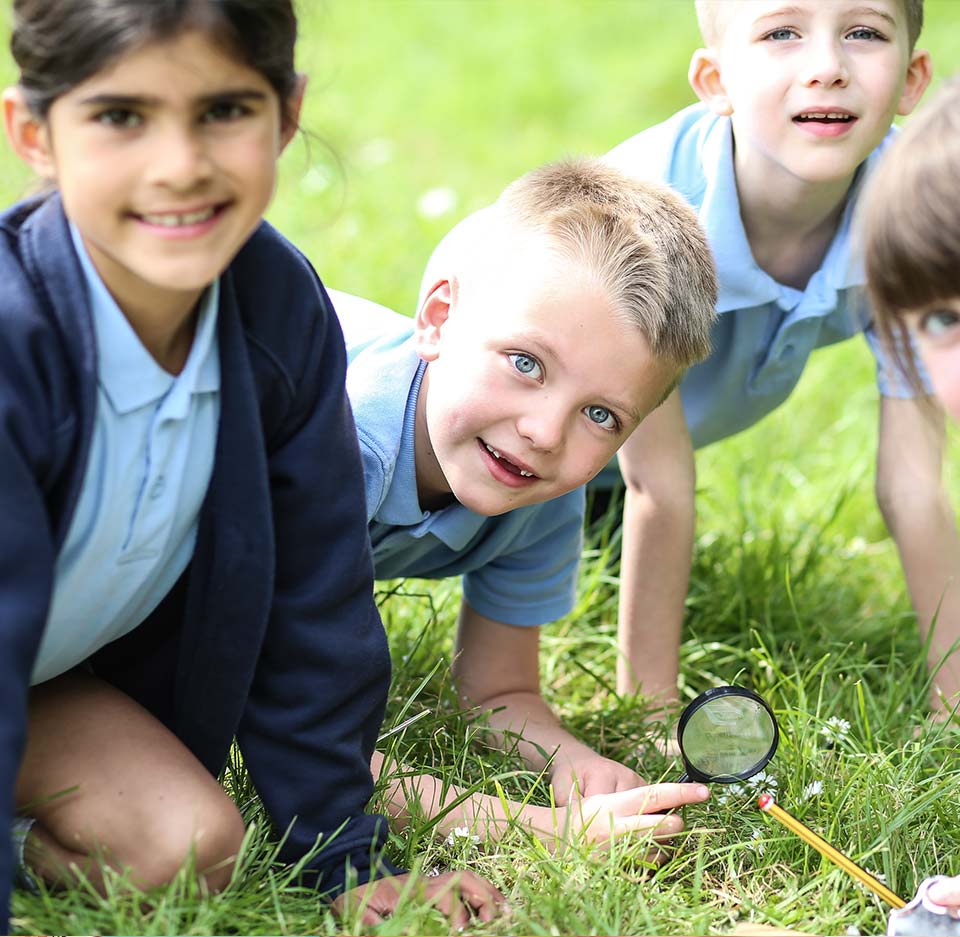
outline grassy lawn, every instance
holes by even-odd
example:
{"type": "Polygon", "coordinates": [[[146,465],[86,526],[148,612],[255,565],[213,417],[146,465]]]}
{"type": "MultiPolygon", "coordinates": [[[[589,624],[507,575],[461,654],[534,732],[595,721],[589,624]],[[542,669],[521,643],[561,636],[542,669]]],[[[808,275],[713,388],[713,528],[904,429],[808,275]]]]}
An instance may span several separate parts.
{"type": "MultiPolygon", "coordinates": [[[[749,432],[699,452],[698,536],[683,646],[682,682],[688,697],[720,682],[742,681],[764,694],[776,710],[783,738],[768,781],[782,804],[908,899],[922,879],[936,872],[960,874],[960,733],[914,735],[924,718],[927,678],[895,551],[872,499],[877,391],[865,342],[818,352],[790,402],[749,432]]],[[[311,77],[304,123],[310,133],[288,151],[270,219],[307,252],[327,283],[410,313],[431,247],[456,220],[491,201],[510,180],[537,164],[569,154],[599,153],[692,101],[685,70],[698,36],[689,0],[302,0],[301,66],[311,77]]],[[[394,859],[426,868],[471,868],[489,877],[510,897],[510,916],[471,932],[495,934],[723,934],[745,919],[819,934],[884,933],[887,912],[876,898],[756,810],[756,790],[716,788],[710,803],[685,810],[687,829],[665,866],[649,867],[644,843],[617,844],[608,854],[590,854],[585,847],[552,854],[517,830],[497,843],[446,842],[421,821],[393,839],[394,859]]],[[[267,934],[359,932],[356,920],[339,924],[271,858],[274,847],[241,767],[225,778],[253,825],[234,884],[221,896],[198,895],[188,876],[145,900],[119,880],[106,900],[84,889],[37,896],[15,893],[13,927],[17,933],[267,934]]],[[[382,584],[381,607],[396,661],[387,728],[424,709],[430,714],[387,742],[395,757],[459,783],[549,804],[549,790],[509,752],[488,747],[457,709],[447,674],[459,595],[457,582],[382,584]]],[[[642,700],[617,698],[614,682],[617,567],[602,529],[588,539],[577,610],[543,632],[542,671],[546,698],[580,736],[652,779],[677,779],[680,769],[656,753],[642,700]]],[[[923,44],[933,52],[938,79],[960,68],[960,2],[928,0],[923,44]]],[[[380,934],[445,934],[443,919],[411,899],[380,934]]],[[[7,204],[25,192],[30,177],[4,148],[0,153],[0,193],[7,204]]],[[[13,80],[11,64],[2,62],[0,79],[13,80]]]]}

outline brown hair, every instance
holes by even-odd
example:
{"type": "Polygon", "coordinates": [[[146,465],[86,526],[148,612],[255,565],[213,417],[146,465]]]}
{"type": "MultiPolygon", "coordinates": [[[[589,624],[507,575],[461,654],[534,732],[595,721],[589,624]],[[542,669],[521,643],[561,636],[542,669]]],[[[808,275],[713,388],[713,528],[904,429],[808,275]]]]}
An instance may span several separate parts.
{"type": "MultiPolygon", "coordinates": [[[[721,41],[726,24],[724,15],[733,4],[733,0],[695,0],[696,13],[701,34],[705,45],[715,47],[721,41]]],[[[912,50],[921,33],[923,24],[923,0],[900,0],[906,15],[909,46],[912,50]]]]}
{"type": "Polygon", "coordinates": [[[297,21],[292,0],[14,0],[14,20],[10,43],[12,55],[20,70],[19,84],[34,115],[43,119],[56,99],[116,60],[121,54],[150,42],[166,40],[190,28],[199,28],[231,54],[261,74],[274,89],[287,119],[297,83],[294,61],[297,21]]]}
{"type": "Polygon", "coordinates": [[[942,87],[932,102],[913,118],[886,153],[861,202],[859,223],[864,234],[866,271],[877,330],[918,390],[922,388],[902,315],[906,310],[917,311],[960,296],[960,203],[956,200],[960,179],[960,78],[954,78],[942,87]]]}
{"type": "Polygon", "coordinates": [[[546,235],[568,259],[591,270],[606,295],[622,315],[640,327],[654,354],[683,370],[710,354],[710,330],[714,321],[718,289],[713,257],[694,210],[678,195],[660,183],[638,181],[597,159],[578,159],[551,164],[534,170],[507,187],[494,206],[512,223],[546,235]]]}

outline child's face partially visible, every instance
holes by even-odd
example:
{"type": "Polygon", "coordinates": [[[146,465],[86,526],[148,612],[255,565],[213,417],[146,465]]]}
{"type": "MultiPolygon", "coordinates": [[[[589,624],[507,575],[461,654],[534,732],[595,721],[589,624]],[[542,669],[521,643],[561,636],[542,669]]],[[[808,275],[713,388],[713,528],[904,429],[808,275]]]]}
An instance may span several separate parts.
{"type": "MultiPolygon", "coordinates": [[[[431,324],[424,321],[431,302],[429,295],[418,318],[419,349],[428,364],[419,401],[416,462],[421,506],[435,506],[452,496],[476,513],[491,516],[563,495],[591,479],[609,460],[639,422],[659,403],[676,371],[655,360],[638,326],[614,312],[606,297],[586,275],[571,271],[571,264],[540,248],[514,264],[517,271],[454,295],[448,314],[430,314],[431,324]]],[[[445,282],[431,294],[434,298],[451,286],[445,282]]]]}
{"type": "Polygon", "coordinates": [[[732,115],[739,181],[747,174],[765,184],[774,184],[785,175],[807,183],[848,183],[856,169],[884,138],[895,115],[910,112],[926,85],[923,68],[907,70],[913,60],[927,62],[924,52],[910,52],[903,0],[732,0],[736,6],[726,14],[720,47],[714,51],[721,94],[709,100],[715,110],[732,115]]]}
{"type": "Polygon", "coordinates": [[[55,100],[38,134],[48,160],[34,167],[57,182],[69,218],[75,223],[100,275],[124,311],[169,311],[192,307],[201,291],[220,275],[256,226],[274,191],[276,160],[285,142],[277,94],[261,74],[233,59],[198,32],[186,32],[170,40],[135,49],[55,100]]]}
{"type": "Polygon", "coordinates": [[[954,300],[920,312],[908,313],[905,318],[911,333],[914,337],[924,365],[931,379],[936,396],[943,407],[954,420],[960,421],[960,294],[954,300]]]}

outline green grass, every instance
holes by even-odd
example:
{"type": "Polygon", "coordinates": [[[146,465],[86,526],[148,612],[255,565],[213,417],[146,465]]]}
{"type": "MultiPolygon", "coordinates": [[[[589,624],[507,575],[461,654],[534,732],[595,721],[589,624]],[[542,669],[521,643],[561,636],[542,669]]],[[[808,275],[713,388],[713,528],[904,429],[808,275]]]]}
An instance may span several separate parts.
{"type": "MultiPolygon", "coordinates": [[[[862,341],[817,353],[790,402],[754,429],[699,453],[699,524],[682,658],[682,683],[688,696],[718,682],[743,681],[767,696],[778,714],[784,739],[772,767],[780,802],[906,897],[928,873],[960,873],[960,764],[955,736],[912,737],[925,712],[926,675],[896,556],[872,499],[876,398],[870,357],[862,341]],[[831,748],[821,733],[832,716],[850,721],[850,732],[831,748]],[[821,781],[822,794],[805,800],[804,789],[821,781]]],[[[437,240],[458,218],[491,201],[508,181],[536,164],[568,154],[600,152],[692,100],[684,76],[696,36],[692,5],[684,0],[527,0],[345,0],[311,3],[304,11],[300,66],[312,76],[304,122],[311,134],[288,153],[271,219],[306,250],[327,282],[410,313],[424,263],[437,240]],[[424,217],[416,208],[421,195],[436,187],[451,190],[454,207],[437,217],[424,217]]],[[[429,868],[473,868],[493,880],[510,898],[511,916],[473,932],[495,934],[721,934],[746,918],[820,934],[883,933],[886,913],[875,898],[756,810],[754,792],[717,789],[711,803],[686,810],[687,831],[669,862],[657,871],[645,866],[643,843],[619,844],[609,855],[549,854],[518,831],[499,843],[449,846],[422,821],[390,843],[395,859],[429,868]]],[[[273,857],[276,846],[241,767],[225,778],[253,825],[235,880],[221,896],[199,895],[189,875],[145,899],[117,879],[105,900],[80,887],[67,893],[14,896],[14,930],[20,933],[358,933],[356,920],[337,924],[273,857]]],[[[425,708],[430,715],[388,741],[395,756],[459,783],[548,803],[548,789],[509,752],[490,748],[457,711],[447,672],[459,592],[457,583],[408,582],[380,594],[396,662],[387,728],[425,708]]],[[[652,778],[675,778],[679,769],[656,754],[643,723],[644,701],[613,695],[617,571],[602,536],[588,542],[576,612],[543,633],[544,694],[577,734],[652,778]]],[[[953,0],[928,0],[925,36],[942,78],[960,61],[960,6],[953,0]]],[[[445,921],[412,898],[379,933],[447,933],[445,921]]],[[[5,150],[0,155],[0,195],[9,203],[25,190],[30,177],[5,150]]],[[[12,80],[11,66],[3,62],[0,79],[12,80]]]]}

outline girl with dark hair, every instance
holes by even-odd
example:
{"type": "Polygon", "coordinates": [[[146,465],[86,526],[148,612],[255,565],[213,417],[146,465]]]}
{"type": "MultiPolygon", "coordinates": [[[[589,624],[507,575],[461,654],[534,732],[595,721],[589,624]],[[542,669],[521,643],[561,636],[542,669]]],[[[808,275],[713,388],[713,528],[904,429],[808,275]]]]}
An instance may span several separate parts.
{"type": "MultiPolygon", "coordinates": [[[[373,791],[369,763],[388,691],[390,656],[375,606],[358,448],[345,392],[343,339],[325,292],[307,260],[261,219],[274,190],[277,159],[295,133],[304,83],[294,69],[296,21],[290,0],[16,0],[12,50],[21,80],[3,95],[4,123],[12,147],[51,186],[0,215],[0,603],[4,614],[0,656],[0,828],[14,831],[13,846],[0,849],[0,932],[4,929],[13,864],[53,885],[81,876],[99,887],[103,865],[125,870],[142,887],[167,883],[189,856],[210,890],[226,887],[245,831],[238,809],[215,780],[235,737],[265,807],[284,839],[281,858],[305,862],[304,877],[330,896],[359,885],[371,925],[395,906],[400,889],[381,854],[387,823],[362,811],[373,791]]],[[[428,895],[461,926],[471,907],[489,919],[500,895],[482,879],[466,875],[430,880],[428,895]]]]}

